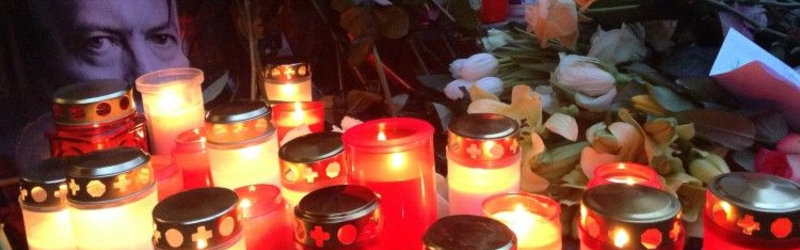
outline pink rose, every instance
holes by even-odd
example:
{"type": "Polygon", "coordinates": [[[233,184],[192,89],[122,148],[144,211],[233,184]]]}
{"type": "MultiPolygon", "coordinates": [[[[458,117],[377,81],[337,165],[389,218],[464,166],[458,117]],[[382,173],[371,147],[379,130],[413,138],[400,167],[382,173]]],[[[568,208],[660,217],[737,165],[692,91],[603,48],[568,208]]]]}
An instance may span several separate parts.
{"type": "Polygon", "coordinates": [[[770,174],[786,178],[800,184],[800,154],[794,154],[771,150],[762,148],[755,156],[754,165],[756,171],[762,173],[770,174]]]}

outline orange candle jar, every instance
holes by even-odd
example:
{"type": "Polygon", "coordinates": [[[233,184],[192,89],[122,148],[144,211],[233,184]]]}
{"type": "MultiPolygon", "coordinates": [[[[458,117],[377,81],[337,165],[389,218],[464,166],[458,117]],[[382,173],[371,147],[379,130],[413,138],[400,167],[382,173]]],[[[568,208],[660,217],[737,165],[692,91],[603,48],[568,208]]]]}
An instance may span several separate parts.
{"type": "Polygon", "coordinates": [[[268,66],[264,71],[264,78],[263,83],[264,89],[270,102],[305,102],[312,101],[312,79],[309,63],[292,63],[294,64],[272,65],[268,66]]]}
{"type": "Polygon", "coordinates": [[[746,173],[739,172],[725,174],[718,176],[709,183],[706,195],[706,202],[704,210],[704,249],[747,250],[763,250],[770,249],[793,250],[800,250],[800,193],[800,186],[790,180],[776,176],[754,173],[746,173]]]}
{"type": "Polygon", "coordinates": [[[516,194],[502,194],[491,197],[486,200],[483,205],[484,215],[488,217],[499,221],[506,225],[515,233],[517,240],[517,249],[524,250],[558,250],[562,249],[561,225],[560,218],[561,209],[559,204],[552,199],[545,196],[525,193],[520,193],[516,194]]]}
{"type": "Polygon", "coordinates": [[[303,198],[293,211],[296,219],[295,238],[299,249],[306,250],[372,250],[395,249],[379,247],[376,243],[377,237],[382,234],[383,223],[378,196],[368,188],[355,185],[338,185],[315,190],[303,198]]]}
{"type": "Polygon", "coordinates": [[[187,249],[230,250],[246,250],[240,211],[238,207],[239,199],[236,193],[226,188],[209,187],[211,188],[199,188],[181,192],[162,201],[152,210],[152,223],[156,226],[147,232],[152,233],[152,244],[157,250],[187,249]]]}
{"type": "Polygon", "coordinates": [[[70,158],[51,158],[29,167],[23,169],[20,176],[20,195],[19,202],[21,206],[23,218],[28,245],[31,250],[71,250],[76,248],[73,237],[70,218],[66,200],[67,189],[66,180],[66,170],[70,164],[70,158]]]}
{"type": "Polygon", "coordinates": [[[117,80],[98,80],[90,82],[74,84],[58,89],[53,95],[53,113],[56,130],[46,133],[50,143],[50,154],[54,157],[79,155],[102,149],[124,146],[131,147],[137,147],[147,151],[148,145],[145,129],[145,117],[137,113],[133,98],[131,86],[126,82],[117,80]]]}
{"type": "Polygon", "coordinates": [[[246,241],[247,249],[251,250],[270,249],[293,249],[294,246],[291,223],[291,218],[288,207],[285,201],[281,196],[281,189],[272,185],[259,184],[245,187],[240,187],[235,190],[240,200],[239,207],[242,212],[243,223],[246,241]]]}
{"type": "Polygon", "coordinates": [[[154,249],[151,242],[152,228],[151,211],[158,201],[154,172],[150,162],[150,156],[140,149],[123,147],[97,151],[75,158],[67,172],[67,183],[68,191],[67,198],[69,202],[73,233],[77,248],[83,250],[139,250],[154,249]]]}
{"type": "Polygon", "coordinates": [[[435,187],[435,178],[432,136],[434,132],[433,126],[424,121],[411,118],[389,118],[375,120],[357,125],[347,130],[342,137],[345,147],[345,155],[349,163],[349,184],[365,185],[381,197],[381,208],[386,226],[381,241],[379,249],[392,250],[422,249],[421,239],[425,231],[437,218],[437,195],[435,187]]]}
{"type": "Polygon", "coordinates": [[[591,188],[600,185],[612,183],[621,183],[631,185],[638,184],[660,189],[664,189],[658,175],[652,168],[634,163],[608,163],[610,164],[605,164],[595,169],[594,174],[587,186],[587,188],[591,188]]]}
{"type": "Polygon", "coordinates": [[[214,186],[213,185],[206,148],[206,132],[204,128],[196,128],[184,132],[178,135],[176,139],[176,144],[172,152],[172,157],[176,165],[182,172],[184,189],[189,189],[214,186]]]}
{"type": "Polygon", "coordinates": [[[509,229],[505,224],[493,219],[480,216],[470,215],[455,215],[442,218],[433,224],[427,231],[423,239],[425,246],[424,250],[516,250],[516,238],[514,232],[509,229]]]}
{"type": "Polygon", "coordinates": [[[490,114],[468,114],[457,119],[449,125],[449,138],[447,150],[448,168],[449,202],[451,215],[462,214],[482,215],[482,202],[490,196],[502,193],[519,192],[521,153],[519,146],[519,134],[517,122],[502,115],[490,114]]]}
{"type": "Polygon", "coordinates": [[[615,250],[619,249],[632,250],[684,250],[685,238],[685,231],[681,215],[681,205],[678,199],[665,191],[647,186],[613,183],[595,187],[587,190],[582,197],[580,212],[579,233],[581,245],[581,250],[615,250]]]}
{"type": "Polygon", "coordinates": [[[283,195],[292,207],[297,205],[302,197],[310,192],[320,188],[347,183],[347,165],[344,158],[343,149],[341,138],[342,134],[337,132],[320,132],[298,137],[281,146],[279,153],[281,161],[281,180],[283,188],[283,195]]]}
{"type": "Polygon", "coordinates": [[[215,186],[233,189],[248,185],[261,184],[280,185],[280,169],[278,155],[278,144],[275,134],[275,130],[270,121],[270,109],[263,102],[255,101],[238,101],[217,107],[209,111],[207,118],[208,155],[211,172],[215,186]]]}
{"type": "Polygon", "coordinates": [[[311,132],[320,132],[324,131],[324,103],[316,101],[314,102],[305,102],[281,103],[273,105],[273,120],[277,129],[279,142],[281,142],[286,134],[293,129],[304,125],[308,126],[311,132]]]}

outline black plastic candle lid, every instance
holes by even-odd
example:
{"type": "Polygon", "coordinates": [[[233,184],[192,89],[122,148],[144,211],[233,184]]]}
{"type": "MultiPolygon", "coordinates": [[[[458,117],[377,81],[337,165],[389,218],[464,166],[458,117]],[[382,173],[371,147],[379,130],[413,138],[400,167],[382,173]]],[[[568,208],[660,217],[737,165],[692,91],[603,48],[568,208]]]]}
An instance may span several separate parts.
{"type": "Polygon", "coordinates": [[[675,218],[680,211],[681,205],[678,199],[665,191],[658,189],[641,185],[632,185],[613,183],[598,186],[587,190],[582,197],[583,204],[589,209],[598,215],[607,219],[620,222],[638,224],[659,222],[675,218]]]}
{"type": "Polygon", "coordinates": [[[507,117],[501,115],[488,113],[478,113],[476,114],[467,114],[456,119],[448,126],[448,130],[457,135],[474,139],[498,139],[514,135],[518,130],[518,125],[516,121],[507,117]]]}
{"type": "Polygon", "coordinates": [[[154,244],[161,249],[196,249],[200,238],[204,240],[208,248],[226,244],[228,240],[235,238],[241,230],[241,224],[238,206],[239,198],[235,192],[225,188],[210,187],[188,190],[168,197],[156,205],[152,213],[156,229],[154,233],[154,244]]]}
{"type": "Polygon", "coordinates": [[[730,173],[718,176],[710,182],[708,190],[717,197],[730,203],[735,206],[758,212],[777,213],[784,213],[800,211],[800,186],[787,179],[775,176],[765,174],[737,172],[738,173],[730,173]]]}
{"type": "Polygon", "coordinates": [[[138,148],[124,147],[95,151],[75,158],[67,172],[68,201],[78,204],[96,205],[115,202],[138,194],[154,187],[155,183],[154,172],[150,163],[150,155],[138,148]]]}
{"type": "Polygon", "coordinates": [[[319,133],[314,133],[295,138],[280,147],[279,155],[282,160],[299,163],[306,163],[313,162],[329,158],[340,154],[343,150],[343,144],[341,138],[342,134],[337,132],[323,132],[319,133]]]}
{"type": "Polygon", "coordinates": [[[68,104],[72,105],[77,104],[88,104],[95,103],[123,96],[132,90],[129,83],[121,80],[109,79],[105,79],[103,80],[96,80],[83,83],[71,84],[64,87],[60,88],[53,93],[53,102],[57,104],[68,104]]]}
{"type": "Polygon", "coordinates": [[[22,170],[20,177],[20,201],[25,205],[37,207],[60,207],[66,204],[66,172],[71,163],[71,158],[49,158],[22,170]]]}
{"type": "Polygon", "coordinates": [[[425,246],[425,250],[510,250],[514,249],[516,238],[513,232],[507,226],[500,222],[493,219],[479,216],[469,215],[456,215],[442,218],[435,222],[426,232],[423,238],[425,246]]]}
{"type": "Polygon", "coordinates": [[[376,195],[373,191],[366,187],[355,185],[337,185],[316,190],[303,197],[295,209],[295,215],[299,220],[316,223],[332,224],[346,221],[357,220],[368,215],[377,209],[380,204],[376,195]]]}
{"type": "Polygon", "coordinates": [[[270,115],[271,110],[265,103],[258,101],[235,101],[237,102],[228,103],[214,108],[209,111],[206,117],[206,122],[221,124],[243,122],[265,117],[270,115]]]}

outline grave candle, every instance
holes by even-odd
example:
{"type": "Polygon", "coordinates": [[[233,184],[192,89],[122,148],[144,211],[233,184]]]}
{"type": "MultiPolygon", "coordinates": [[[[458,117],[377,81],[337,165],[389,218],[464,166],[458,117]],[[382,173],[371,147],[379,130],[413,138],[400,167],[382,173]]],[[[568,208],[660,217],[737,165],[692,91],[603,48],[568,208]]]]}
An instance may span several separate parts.
{"type": "Polygon", "coordinates": [[[591,188],[599,185],[611,183],[622,183],[630,185],[643,185],[659,189],[664,189],[658,175],[652,168],[634,163],[609,163],[596,168],[587,188],[591,188]]]}
{"type": "Polygon", "coordinates": [[[292,63],[294,64],[272,65],[268,66],[264,72],[264,79],[263,83],[264,89],[270,102],[307,102],[312,100],[312,81],[310,67],[309,63],[292,63]]]}
{"type": "Polygon", "coordinates": [[[210,188],[199,188],[181,192],[158,203],[152,211],[152,223],[156,226],[147,232],[152,233],[152,245],[158,250],[185,249],[231,250],[246,250],[240,211],[237,206],[239,201],[237,194],[226,188],[208,187],[210,188]]]}
{"type": "Polygon", "coordinates": [[[281,181],[283,188],[283,196],[292,208],[296,206],[302,197],[314,190],[329,186],[347,184],[347,166],[344,159],[343,146],[341,139],[342,134],[337,132],[320,132],[298,137],[281,146],[279,153],[281,161],[281,181]]]}
{"type": "Polygon", "coordinates": [[[499,221],[508,226],[515,234],[517,238],[517,248],[521,250],[558,250],[562,249],[560,214],[560,205],[555,201],[550,198],[539,195],[523,193],[515,194],[502,194],[490,197],[484,202],[483,207],[484,214],[489,217],[499,221]]]}
{"type": "Polygon", "coordinates": [[[289,210],[285,200],[281,198],[281,190],[277,187],[272,185],[258,184],[237,188],[235,191],[240,199],[239,207],[242,211],[245,236],[247,244],[247,249],[251,250],[268,249],[293,249],[294,244],[293,241],[289,210]]]}
{"type": "Polygon", "coordinates": [[[66,200],[67,187],[66,182],[66,170],[70,164],[70,158],[50,158],[32,166],[23,169],[20,176],[20,202],[28,245],[31,250],[71,250],[76,248],[72,232],[72,227],[66,200]]]}
{"type": "Polygon", "coordinates": [[[155,173],[156,180],[158,191],[159,201],[184,190],[183,179],[181,171],[175,164],[169,155],[153,155],[151,158],[151,164],[155,173]]]}
{"type": "Polygon", "coordinates": [[[175,164],[182,170],[184,189],[190,189],[204,187],[209,187],[213,186],[206,147],[206,132],[204,128],[196,128],[184,132],[178,135],[176,139],[176,145],[173,150],[172,154],[175,164]]]}
{"type": "Polygon", "coordinates": [[[516,238],[514,232],[509,229],[505,224],[493,219],[480,216],[470,215],[455,215],[442,218],[435,222],[427,231],[423,239],[425,246],[424,250],[516,250],[516,238]]]}
{"type": "Polygon", "coordinates": [[[282,142],[283,137],[290,131],[295,128],[304,125],[308,126],[311,132],[322,132],[324,129],[324,103],[316,101],[314,102],[305,102],[281,103],[273,105],[273,118],[278,135],[279,142],[282,142]]]}
{"type": "MultiPolygon", "coordinates": [[[[295,221],[295,240],[300,250],[372,250],[397,249],[380,247],[376,244],[376,240],[382,232],[384,225],[378,196],[368,188],[355,185],[340,185],[323,188],[313,191],[303,198],[294,209],[295,221]]],[[[399,241],[394,244],[401,244],[399,241]]]]}

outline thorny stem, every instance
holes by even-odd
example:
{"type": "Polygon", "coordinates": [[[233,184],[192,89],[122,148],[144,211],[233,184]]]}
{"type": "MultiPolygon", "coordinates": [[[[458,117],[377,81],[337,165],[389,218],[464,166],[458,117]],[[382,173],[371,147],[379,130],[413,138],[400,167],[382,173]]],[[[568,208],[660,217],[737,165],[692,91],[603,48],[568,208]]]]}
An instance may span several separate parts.
{"type": "Polygon", "coordinates": [[[388,108],[389,114],[393,117],[397,116],[394,105],[392,102],[392,96],[390,92],[389,87],[384,70],[384,66],[378,52],[376,47],[373,44],[372,52],[375,59],[375,67],[380,80],[384,96],[385,102],[388,108]]]}
{"type": "Polygon", "coordinates": [[[759,23],[753,19],[729,5],[723,2],[715,0],[701,0],[703,1],[730,13],[738,17],[749,24],[754,27],[759,31],[764,32],[775,37],[783,40],[787,39],[788,36],[785,34],[775,30],[767,27],[759,23]]]}

